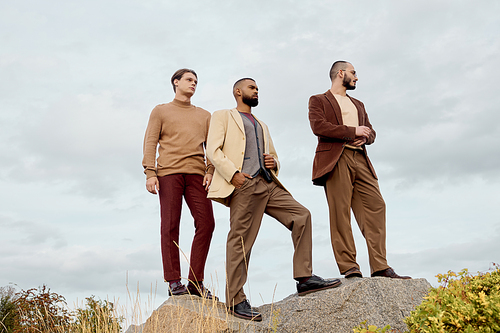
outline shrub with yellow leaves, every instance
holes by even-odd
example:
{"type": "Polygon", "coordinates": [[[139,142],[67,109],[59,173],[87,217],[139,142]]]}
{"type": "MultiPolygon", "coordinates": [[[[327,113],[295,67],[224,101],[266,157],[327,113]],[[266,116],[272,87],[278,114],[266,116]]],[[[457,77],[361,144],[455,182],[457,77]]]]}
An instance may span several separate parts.
{"type": "Polygon", "coordinates": [[[500,332],[500,266],[493,263],[494,269],[488,272],[475,275],[470,274],[468,270],[464,269],[458,273],[450,271],[446,274],[440,274],[436,276],[442,285],[437,288],[431,288],[424,300],[405,320],[410,333],[440,332],[459,332],[463,333],[476,332],[500,332]]]}

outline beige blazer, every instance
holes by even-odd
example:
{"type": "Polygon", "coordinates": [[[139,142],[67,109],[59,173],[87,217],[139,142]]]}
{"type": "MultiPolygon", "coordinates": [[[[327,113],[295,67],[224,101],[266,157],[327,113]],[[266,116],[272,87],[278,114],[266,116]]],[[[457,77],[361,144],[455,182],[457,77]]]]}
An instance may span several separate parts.
{"type": "MultiPolygon", "coordinates": [[[[208,198],[215,200],[229,206],[230,197],[235,188],[230,182],[234,174],[242,169],[245,152],[246,140],[244,125],[240,114],[236,109],[215,111],[211,118],[210,126],[207,139],[206,154],[208,158],[215,166],[215,170],[210,188],[208,194],[208,198]]],[[[277,185],[284,188],[277,178],[280,165],[267,125],[254,116],[262,127],[264,135],[264,152],[274,157],[277,163],[277,170],[271,170],[271,176],[277,185]]]]}

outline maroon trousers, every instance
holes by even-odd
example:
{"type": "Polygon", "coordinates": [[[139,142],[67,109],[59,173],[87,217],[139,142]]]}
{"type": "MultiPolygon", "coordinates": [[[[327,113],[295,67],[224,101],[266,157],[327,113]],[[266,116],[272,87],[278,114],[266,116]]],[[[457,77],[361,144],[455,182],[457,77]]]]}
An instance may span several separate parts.
{"type": "Polygon", "coordinates": [[[213,231],[215,226],[211,201],[207,197],[207,193],[203,185],[203,176],[199,175],[183,174],[173,174],[158,178],[160,185],[159,195],[161,215],[161,246],[164,276],[165,281],[172,281],[181,279],[179,240],[179,235],[182,201],[183,195],[187,204],[194,219],[195,233],[191,248],[190,263],[190,267],[188,279],[191,281],[203,281],[205,264],[208,254],[213,231]]]}

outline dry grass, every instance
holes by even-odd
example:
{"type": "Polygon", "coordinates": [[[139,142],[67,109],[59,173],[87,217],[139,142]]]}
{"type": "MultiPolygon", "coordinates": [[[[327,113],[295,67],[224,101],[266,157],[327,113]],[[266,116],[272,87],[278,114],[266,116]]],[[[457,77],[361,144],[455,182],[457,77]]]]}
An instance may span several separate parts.
{"type": "MultiPolygon", "coordinates": [[[[253,322],[237,319],[228,313],[225,304],[214,299],[210,300],[205,298],[187,295],[171,297],[156,310],[155,305],[157,290],[157,285],[151,286],[146,303],[142,304],[141,295],[138,284],[135,295],[130,290],[128,284],[128,273],[126,286],[129,306],[120,306],[119,301],[113,302],[96,300],[92,297],[87,299],[87,304],[75,304],[76,310],[72,311],[65,307],[70,315],[69,320],[63,324],[57,323],[58,317],[51,318],[51,312],[37,306],[29,315],[33,318],[31,327],[24,326],[22,330],[14,331],[14,333],[20,332],[47,333],[121,333],[128,329],[132,333],[208,333],[231,332],[245,332],[253,322]],[[93,311],[89,311],[89,304],[93,304],[93,311]]],[[[280,310],[271,308],[272,317],[269,321],[268,332],[276,332],[279,324],[280,310]]],[[[208,286],[217,296],[217,291],[213,286],[208,286]]],[[[2,325],[0,325],[0,333],[3,333],[2,325]]],[[[22,317],[28,314],[19,313],[22,317]]],[[[181,251],[186,260],[187,256],[181,251]]]]}

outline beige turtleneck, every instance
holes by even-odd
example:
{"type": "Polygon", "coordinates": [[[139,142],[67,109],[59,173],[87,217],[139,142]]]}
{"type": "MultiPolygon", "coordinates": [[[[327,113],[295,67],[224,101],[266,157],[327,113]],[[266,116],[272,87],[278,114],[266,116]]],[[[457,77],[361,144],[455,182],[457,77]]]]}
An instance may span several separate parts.
{"type": "Polygon", "coordinates": [[[175,99],[170,103],[158,105],[152,110],[145,135],[143,150],[144,156],[142,162],[147,179],[151,177],[182,173],[187,174],[198,174],[204,176],[206,172],[212,174],[214,169],[213,165],[207,159],[208,167],[205,162],[205,152],[204,148],[207,138],[211,114],[207,111],[193,105],[189,102],[183,102],[175,99]],[[158,159],[156,149],[158,145],[158,159]]]}

